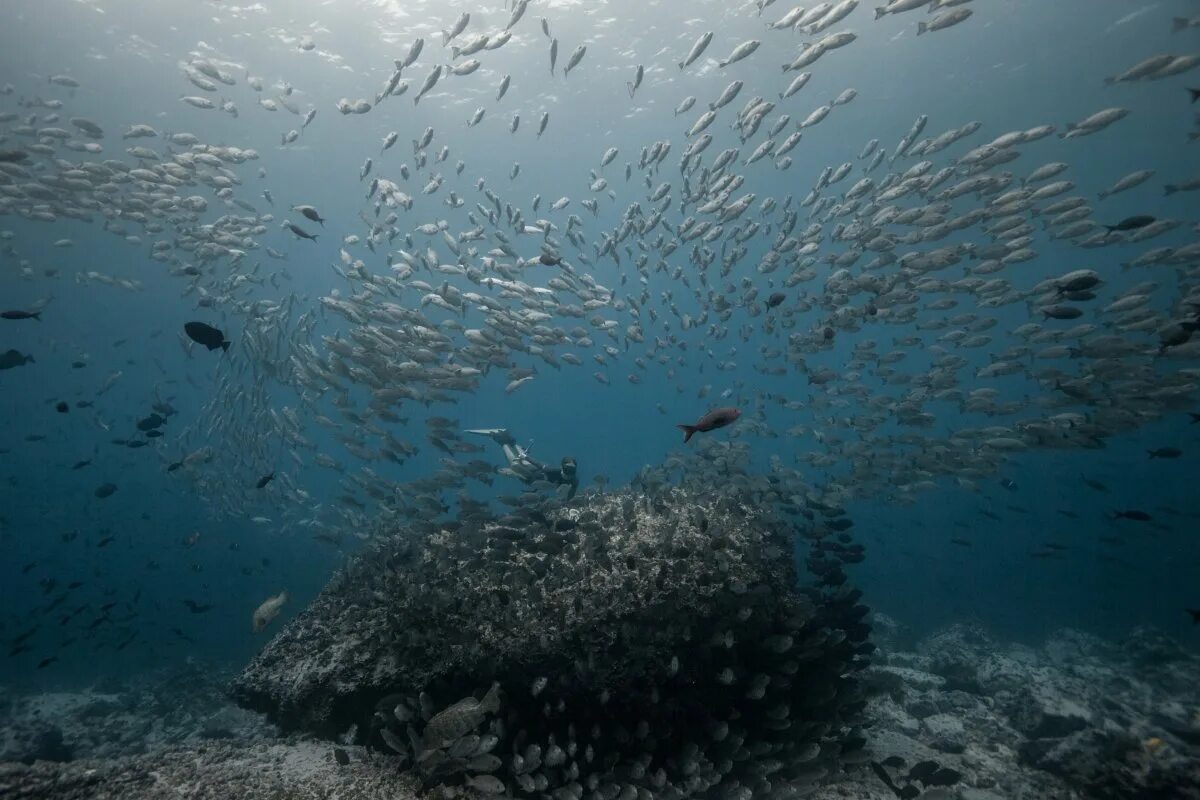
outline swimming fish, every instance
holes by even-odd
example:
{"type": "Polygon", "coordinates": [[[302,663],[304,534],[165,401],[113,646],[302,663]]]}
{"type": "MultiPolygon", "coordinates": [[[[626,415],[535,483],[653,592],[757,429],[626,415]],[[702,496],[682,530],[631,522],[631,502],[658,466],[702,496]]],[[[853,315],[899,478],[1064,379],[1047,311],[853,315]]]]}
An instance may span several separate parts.
{"type": "Polygon", "coordinates": [[[262,632],[278,615],[282,607],[289,599],[289,593],[285,590],[276,595],[268,598],[255,610],[252,616],[252,630],[256,633],[262,632]]]}
{"type": "Polygon", "coordinates": [[[685,433],[684,443],[688,442],[693,435],[698,432],[707,432],[730,425],[740,417],[741,412],[737,408],[727,407],[722,407],[709,412],[703,416],[695,424],[679,424],[675,426],[685,433]]]}

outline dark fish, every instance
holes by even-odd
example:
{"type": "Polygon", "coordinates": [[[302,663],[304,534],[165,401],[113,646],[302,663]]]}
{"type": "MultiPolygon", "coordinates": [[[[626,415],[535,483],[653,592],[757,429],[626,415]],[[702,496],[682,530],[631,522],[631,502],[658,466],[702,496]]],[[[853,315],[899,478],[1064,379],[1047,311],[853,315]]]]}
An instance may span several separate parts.
{"type": "Polygon", "coordinates": [[[205,346],[211,351],[220,348],[227,352],[230,342],[224,339],[224,335],[220,330],[201,322],[192,321],[185,324],[184,329],[189,338],[196,342],[205,346]]]}
{"type": "Polygon", "coordinates": [[[56,410],[60,413],[68,413],[70,408],[69,404],[64,401],[60,401],[55,406],[56,410]]]}
{"type": "Polygon", "coordinates": [[[29,363],[35,363],[34,359],[31,355],[27,356],[14,349],[10,349],[0,355],[0,369],[9,369],[29,363]]]}
{"type": "Polygon", "coordinates": [[[118,487],[114,484],[110,483],[104,483],[95,489],[94,496],[101,499],[109,497],[116,492],[118,487]]]}
{"type": "Polygon", "coordinates": [[[183,601],[183,602],[193,614],[205,613],[214,607],[210,604],[201,604],[189,599],[183,601]]]}
{"type": "Polygon", "coordinates": [[[675,426],[683,431],[685,435],[684,442],[688,442],[695,432],[707,432],[730,425],[740,417],[740,410],[730,407],[722,407],[709,412],[702,417],[693,425],[681,424],[675,426]]]}
{"type": "Polygon", "coordinates": [[[182,467],[184,462],[178,461],[169,464],[166,471],[168,472],[172,472],[182,467]]]}
{"type": "Polygon", "coordinates": [[[1012,491],[1016,491],[1017,485],[1013,480],[1005,478],[1000,481],[1000,485],[1007,490],[1012,491]]]}
{"type": "Polygon", "coordinates": [[[78,369],[86,367],[88,364],[84,361],[75,361],[71,363],[72,368],[78,369]]]}
{"type": "Polygon", "coordinates": [[[41,311],[31,312],[20,310],[9,310],[11,311],[0,312],[0,318],[11,320],[19,320],[32,319],[40,321],[41,311]]]}
{"type": "Polygon", "coordinates": [[[313,206],[297,206],[296,209],[305,217],[310,220],[318,223],[323,226],[325,219],[321,217],[318,211],[313,206]]]}
{"type": "Polygon", "coordinates": [[[145,433],[147,438],[158,438],[164,435],[161,430],[152,430],[145,433]]]}
{"type": "Polygon", "coordinates": [[[12,149],[0,149],[0,163],[15,163],[23,161],[28,158],[28,153],[22,150],[12,149]]]}
{"type": "Polygon", "coordinates": [[[549,266],[559,266],[561,263],[561,257],[544,253],[539,256],[539,261],[542,265],[549,266]]]}
{"type": "Polygon", "coordinates": [[[50,656],[52,657],[45,658],[40,661],[37,666],[37,669],[42,669],[57,661],[57,656],[50,656]]]}
{"type": "Polygon", "coordinates": [[[1095,490],[1101,492],[1108,493],[1109,491],[1108,487],[1104,484],[1095,480],[1086,478],[1085,476],[1081,475],[1081,479],[1086,485],[1095,490]]]}
{"type": "Polygon", "coordinates": [[[257,489],[261,489],[265,487],[272,481],[275,476],[274,471],[260,478],[256,483],[255,488],[257,489]]]}
{"type": "Polygon", "coordinates": [[[126,445],[128,448],[135,449],[147,446],[147,442],[142,440],[129,440],[126,445]]]}
{"type": "Polygon", "coordinates": [[[1200,421],[1200,413],[1192,412],[1188,412],[1191,419],[1191,423],[1195,424],[1200,421]]]}
{"type": "Polygon", "coordinates": [[[75,463],[72,468],[73,470],[77,470],[89,465],[92,463],[91,458],[86,460],[82,460],[75,463]]]}
{"type": "Polygon", "coordinates": [[[1189,88],[1186,90],[1190,93],[1191,102],[1194,103],[1200,98],[1200,89],[1193,88],[1189,88]]]}
{"type": "Polygon", "coordinates": [[[1148,513],[1138,510],[1126,510],[1122,511],[1114,511],[1111,517],[1112,520],[1125,519],[1144,522],[1151,521],[1152,517],[1148,513]]]}
{"type": "Polygon", "coordinates": [[[150,431],[162,426],[167,420],[156,413],[152,413],[138,422],[137,425],[138,430],[145,432],[150,431]]]}
{"type": "Polygon", "coordinates": [[[765,302],[768,309],[777,307],[786,300],[786,295],[781,292],[775,292],[770,295],[765,302]]]}
{"type": "Polygon", "coordinates": [[[1153,450],[1148,450],[1149,458],[1168,458],[1170,459],[1177,458],[1183,454],[1183,451],[1174,447],[1164,447],[1153,450]]]}
{"type": "Polygon", "coordinates": [[[351,762],[348,754],[343,748],[333,748],[333,756],[335,760],[339,765],[344,766],[348,765],[351,762]]]}
{"type": "Polygon", "coordinates": [[[68,590],[72,590],[83,586],[83,581],[72,581],[68,586],[68,590]]]}
{"type": "Polygon", "coordinates": [[[100,539],[97,543],[97,548],[102,548],[114,541],[116,537],[110,535],[100,539]]]}
{"type": "Polygon", "coordinates": [[[1193,624],[1200,624],[1200,610],[1196,609],[1191,609],[1189,608],[1184,610],[1192,617],[1193,624]]]}
{"type": "Polygon", "coordinates": [[[1103,225],[1109,232],[1134,230],[1145,227],[1153,223],[1156,218],[1148,215],[1135,215],[1123,219],[1115,225],[1103,225]]]}
{"type": "Polygon", "coordinates": [[[318,235],[310,234],[308,233],[298,226],[289,222],[285,225],[291,232],[299,238],[311,240],[315,242],[318,238],[318,235]]]}

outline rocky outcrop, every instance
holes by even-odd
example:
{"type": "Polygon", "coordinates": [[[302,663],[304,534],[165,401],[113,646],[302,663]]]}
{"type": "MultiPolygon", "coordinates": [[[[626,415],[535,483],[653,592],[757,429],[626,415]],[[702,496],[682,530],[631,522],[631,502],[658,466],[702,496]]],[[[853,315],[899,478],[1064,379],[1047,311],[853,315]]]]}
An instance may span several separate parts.
{"type": "MultiPolygon", "coordinates": [[[[951,788],[929,788],[914,780],[913,797],[1009,798],[1013,800],[1056,798],[1131,798],[1193,800],[1200,797],[1200,688],[1200,660],[1160,633],[1144,629],[1134,631],[1123,643],[1108,643],[1077,631],[1061,630],[1037,648],[995,640],[977,625],[955,625],[918,643],[914,651],[884,646],[863,680],[872,696],[865,713],[873,760],[894,762],[882,767],[899,789],[910,785],[905,776],[917,764],[931,761],[961,773],[961,783],[951,788]]],[[[822,790],[815,797],[893,798],[897,796],[873,772],[860,771],[837,786],[822,790]]],[[[876,629],[895,631],[894,622],[876,619],[876,629]]]]}
{"type": "Polygon", "coordinates": [[[624,795],[740,797],[747,793],[808,792],[843,762],[866,758],[853,720],[864,704],[855,676],[868,662],[866,610],[837,567],[837,553],[861,557],[845,538],[813,556],[826,580],[803,587],[795,565],[795,527],[762,508],[674,488],[650,494],[634,492],[587,496],[514,525],[494,520],[465,523],[420,539],[401,531],[370,548],[333,580],[316,602],[276,636],[233,683],[234,695],[248,707],[263,711],[285,729],[330,737],[347,734],[356,742],[398,756],[432,783],[472,782],[499,791],[547,793],[577,798],[603,784],[624,795]],[[429,719],[453,704],[471,713],[445,742],[429,719]],[[478,699],[493,684],[501,690],[499,709],[481,709],[478,699]]]}

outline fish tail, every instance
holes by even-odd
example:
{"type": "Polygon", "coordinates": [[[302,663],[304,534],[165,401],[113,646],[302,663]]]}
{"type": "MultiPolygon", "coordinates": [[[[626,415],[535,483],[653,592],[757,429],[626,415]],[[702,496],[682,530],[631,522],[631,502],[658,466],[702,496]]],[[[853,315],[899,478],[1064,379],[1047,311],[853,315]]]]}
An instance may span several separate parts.
{"type": "Polygon", "coordinates": [[[695,426],[686,424],[679,424],[675,426],[684,432],[684,443],[686,444],[690,439],[698,430],[695,426]]]}
{"type": "Polygon", "coordinates": [[[1190,95],[1192,103],[1195,103],[1200,97],[1200,89],[1193,88],[1189,88],[1188,91],[1190,95]]]}
{"type": "Polygon", "coordinates": [[[1178,187],[1176,185],[1168,184],[1164,186],[1164,194],[1169,195],[1173,194],[1178,191],[1178,187]]]}
{"type": "Polygon", "coordinates": [[[31,312],[30,315],[32,318],[40,322],[41,320],[41,310],[36,312],[31,312]]]}
{"type": "Polygon", "coordinates": [[[319,238],[319,234],[314,234],[310,236],[311,240],[315,241],[319,238]]]}
{"type": "Polygon", "coordinates": [[[500,704],[499,692],[500,688],[498,683],[493,683],[481,702],[480,707],[484,710],[493,713],[499,710],[500,704]]]}
{"type": "Polygon", "coordinates": [[[230,342],[226,340],[221,342],[221,347],[223,352],[227,352],[230,346],[230,342]]]}
{"type": "Polygon", "coordinates": [[[924,22],[917,22],[917,37],[923,34],[928,30],[928,25],[924,22]]]}
{"type": "Polygon", "coordinates": [[[442,34],[443,46],[447,45],[451,38],[449,32],[443,29],[441,33],[442,34]]]}
{"type": "Polygon", "coordinates": [[[875,16],[875,20],[880,19],[888,13],[886,7],[876,7],[874,10],[875,16]]]}

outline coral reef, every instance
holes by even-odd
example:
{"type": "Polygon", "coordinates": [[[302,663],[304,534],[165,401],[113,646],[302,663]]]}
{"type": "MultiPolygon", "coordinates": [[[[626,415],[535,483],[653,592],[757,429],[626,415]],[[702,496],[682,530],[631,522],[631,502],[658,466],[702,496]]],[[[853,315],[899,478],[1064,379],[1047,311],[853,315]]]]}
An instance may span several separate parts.
{"type": "Polygon", "coordinates": [[[699,795],[726,798],[810,793],[841,764],[865,761],[864,740],[853,720],[865,705],[855,675],[868,664],[866,608],[844,583],[839,561],[862,557],[844,534],[840,542],[818,536],[808,563],[821,579],[804,588],[796,566],[796,527],[745,497],[672,489],[585,496],[563,506],[525,509],[518,524],[483,517],[420,538],[404,530],[378,542],[341,572],[315,602],[275,637],[233,683],[234,696],[288,730],[338,736],[396,756],[397,767],[415,767],[426,787],[465,784],[486,793],[628,800],[699,795]]]}

